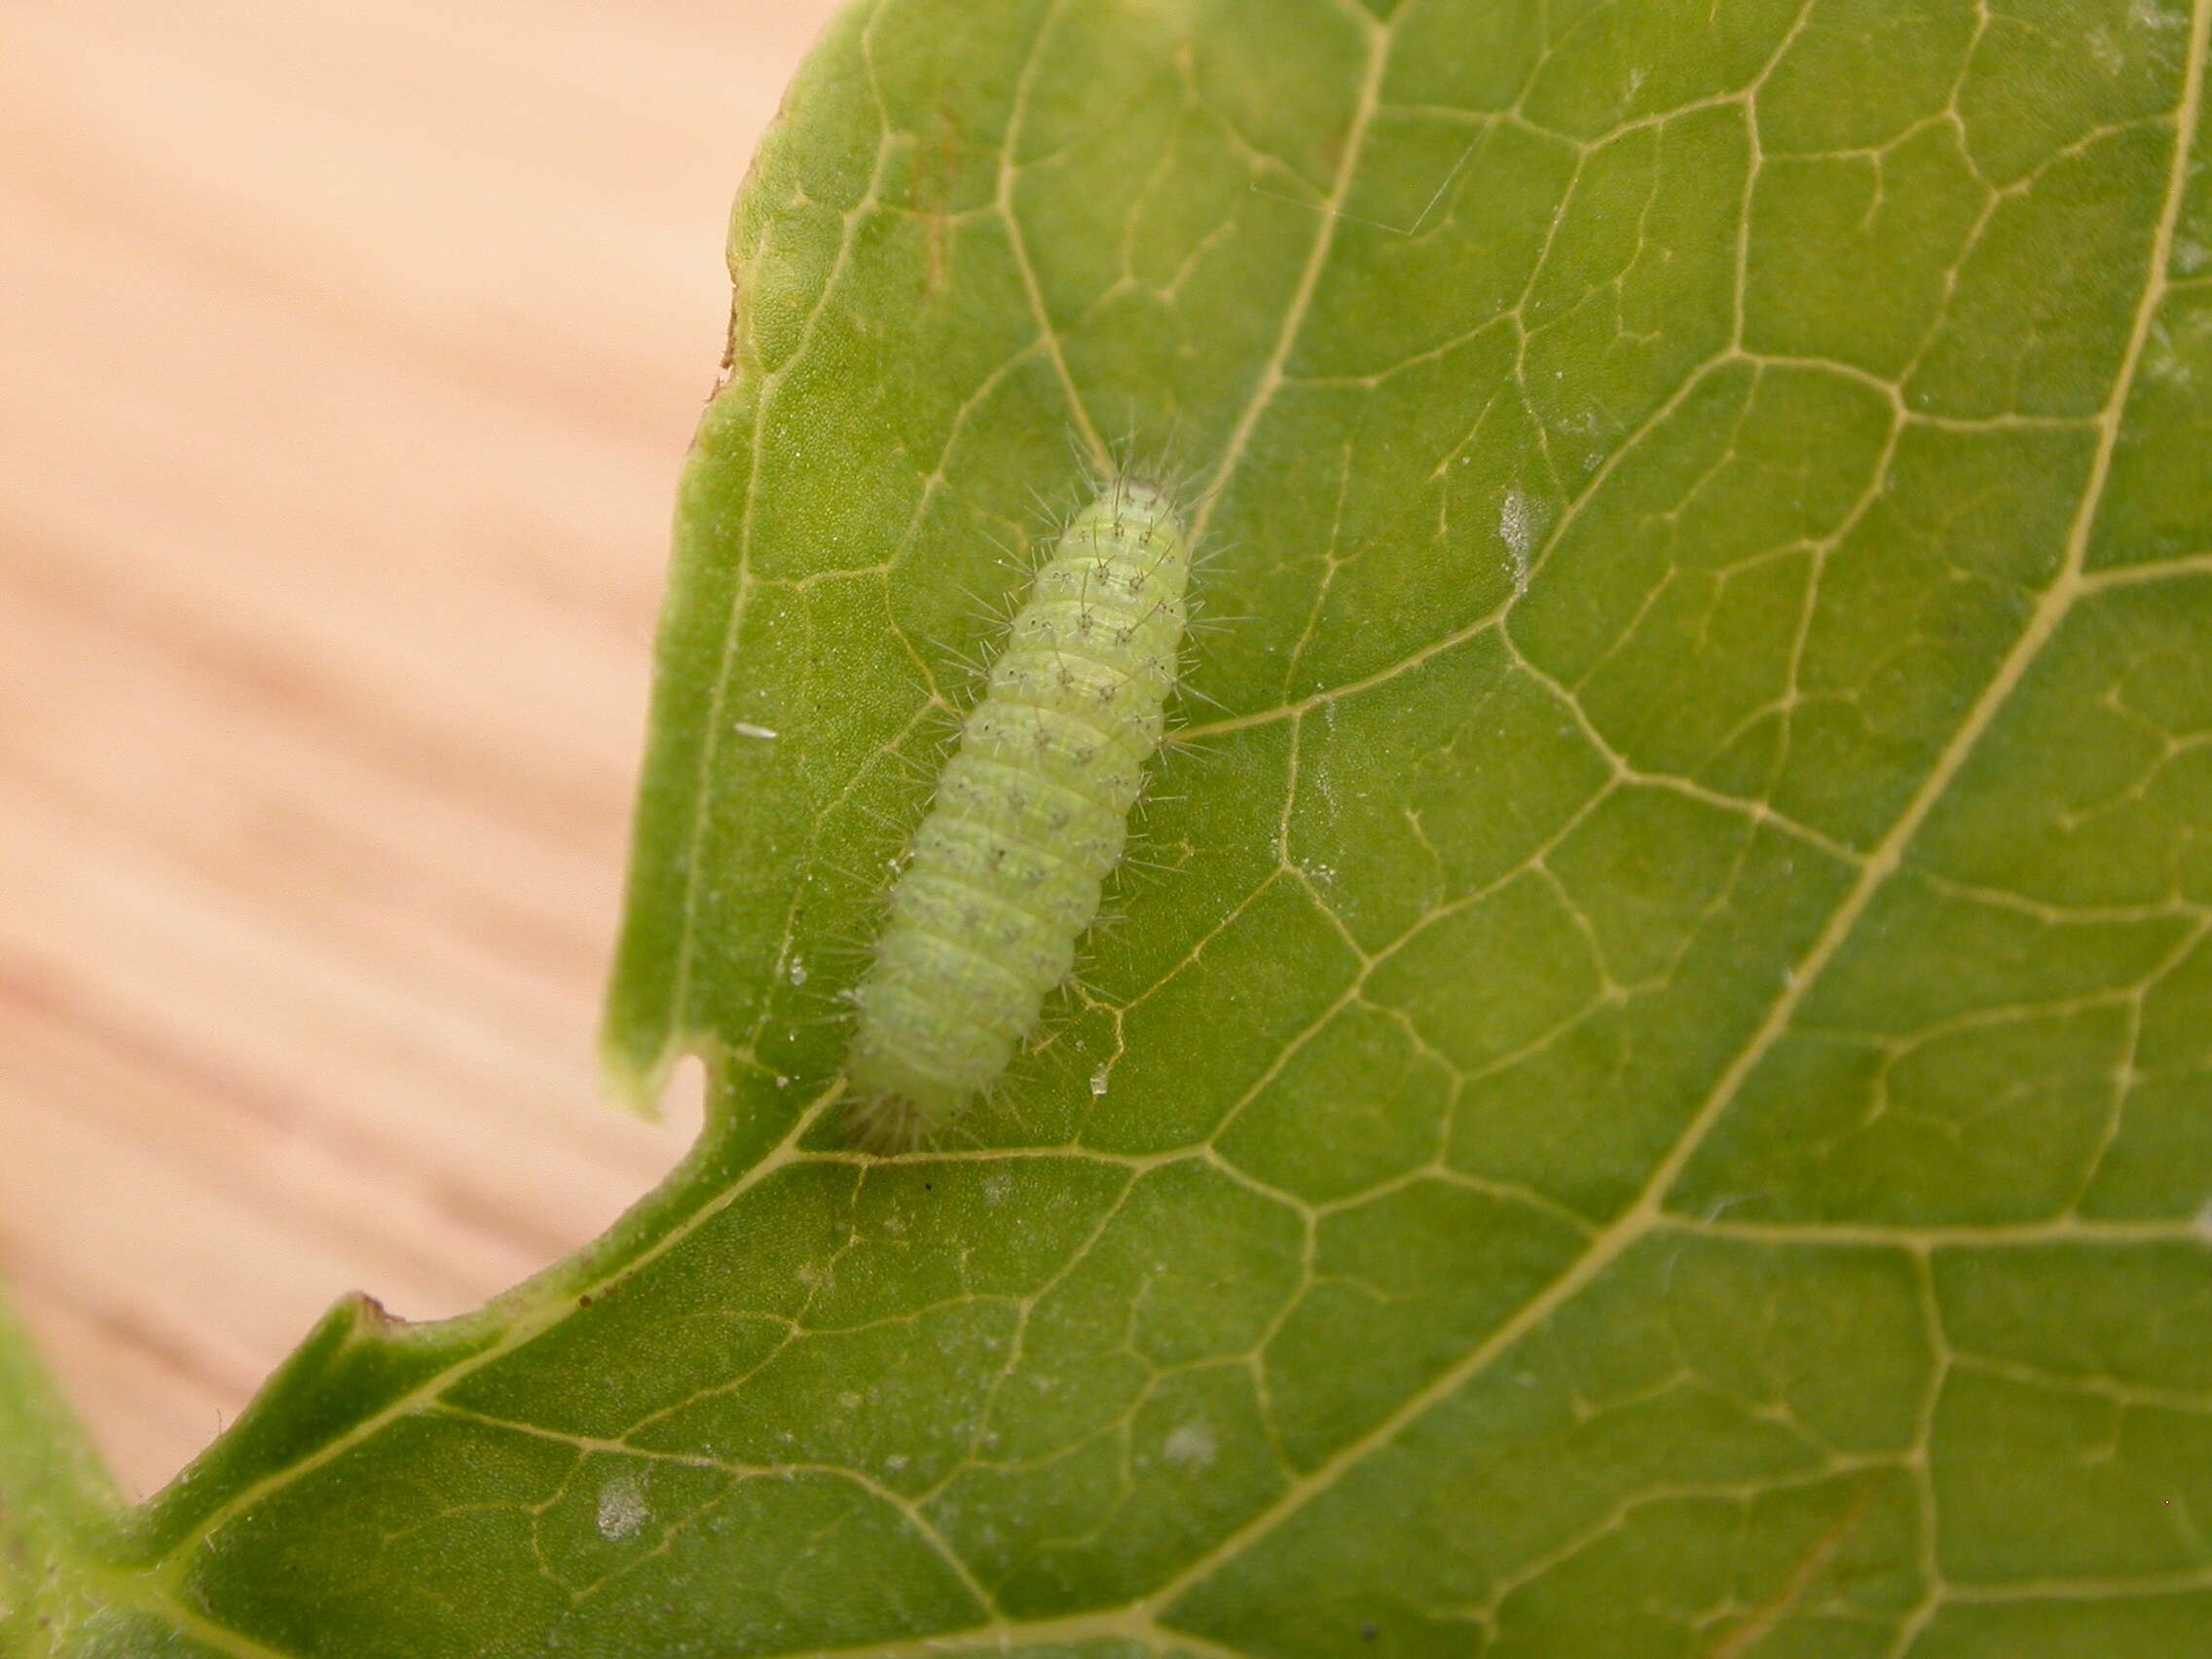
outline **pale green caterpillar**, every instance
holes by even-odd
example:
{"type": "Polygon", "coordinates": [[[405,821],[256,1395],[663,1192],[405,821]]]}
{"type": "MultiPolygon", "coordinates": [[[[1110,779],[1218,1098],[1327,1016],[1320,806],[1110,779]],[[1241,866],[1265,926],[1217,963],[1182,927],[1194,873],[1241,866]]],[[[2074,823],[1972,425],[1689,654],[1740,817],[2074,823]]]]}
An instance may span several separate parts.
{"type": "Polygon", "coordinates": [[[996,1085],[1036,1024],[1045,999],[1071,972],[1079,940],[1098,914],[1103,881],[1121,858],[1146,765],[1161,740],[1164,704],[1178,678],[1192,555],[1183,523],[1166,489],[1132,477],[1117,477],[1068,523],[988,672],[986,693],[968,716],[893,891],[873,959],[855,994],[859,1018],[848,1060],[848,1128],[859,1144],[886,1154],[932,1144],[977,1097],[996,1085]]]}

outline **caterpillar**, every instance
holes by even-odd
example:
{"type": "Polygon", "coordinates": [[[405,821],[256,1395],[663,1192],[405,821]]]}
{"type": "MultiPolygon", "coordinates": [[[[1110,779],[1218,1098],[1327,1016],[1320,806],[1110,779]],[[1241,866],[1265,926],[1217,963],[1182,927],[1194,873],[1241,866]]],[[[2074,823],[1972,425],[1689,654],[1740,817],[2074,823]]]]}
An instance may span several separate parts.
{"type": "Polygon", "coordinates": [[[1072,970],[1078,941],[1097,916],[1104,880],[1121,858],[1146,765],[1161,740],[1164,705],[1177,681],[1191,562],[1189,538],[1168,488],[1136,477],[1116,476],[1068,522],[986,674],[984,694],[968,715],[896,881],[872,960],[853,995],[859,1013],[847,1061],[847,1133],[865,1149],[887,1154],[927,1146],[1006,1074],[1018,1046],[1032,1033],[1047,996],[1072,970]]]}

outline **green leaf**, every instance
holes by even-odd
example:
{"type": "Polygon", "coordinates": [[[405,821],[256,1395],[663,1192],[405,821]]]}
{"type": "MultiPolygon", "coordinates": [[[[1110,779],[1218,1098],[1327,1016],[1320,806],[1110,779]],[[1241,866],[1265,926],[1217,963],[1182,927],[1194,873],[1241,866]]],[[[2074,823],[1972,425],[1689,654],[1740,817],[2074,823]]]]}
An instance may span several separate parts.
{"type": "Polygon", "coordinates": [[[2210,0],[883,0],[845,15],[806,66],[737,206],[732,367],[685,477],[609,1060],[640,1101],[682,1051],[712,1062],[711,1128],[690,1161],[604,1242],[464,1321],[412,1328],[344,1306],[110,1558],[99,1653],[391,1656],[961,1651],[1120,1659],[1140,1653],[2174,1659],[2212,1630],[2212,135],[2203,118],[2210,0]],[[1163,456],[1196,473],[1211,611],[1114,927],[961,1147],[887,1163],[846,1149],[835,1126],[843,1003],[991,618],[1098,456],[1163,456]]]}
{"type": "Polygon", "coordinates": [[[0,1304],[0,1653],[31,1655],[56,1651],[85,1618],[98,1616],[94,1598],[83,1581],[86,1567],[111,1539],[121,1516],[121,1500],[10,1309],[0,1304]]]}

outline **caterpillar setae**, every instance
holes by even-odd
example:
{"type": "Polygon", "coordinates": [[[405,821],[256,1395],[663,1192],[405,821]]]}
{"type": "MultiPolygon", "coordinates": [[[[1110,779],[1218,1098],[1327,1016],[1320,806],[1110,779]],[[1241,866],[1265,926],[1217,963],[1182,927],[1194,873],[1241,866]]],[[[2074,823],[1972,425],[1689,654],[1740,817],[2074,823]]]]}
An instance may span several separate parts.
{"type": "Polygon", "coordinates": [[[873,958],[854,994],[859,1016],[847,1062],[848,1132],[864,1147],[886,1154],[928,1145],[973,1101],[999,1082],[1039,1017],[1046,996],[1070,974],[1078,941],[1098,913],[1103,881],[1121,857],[1146,764],[1161,741],[1164,702],[1177,682],[1191,558],[1184,525],[1164,486],[1117,476],[1067,524],[987,673],[985,693],[969,714],[893,889],[873,958]]]}

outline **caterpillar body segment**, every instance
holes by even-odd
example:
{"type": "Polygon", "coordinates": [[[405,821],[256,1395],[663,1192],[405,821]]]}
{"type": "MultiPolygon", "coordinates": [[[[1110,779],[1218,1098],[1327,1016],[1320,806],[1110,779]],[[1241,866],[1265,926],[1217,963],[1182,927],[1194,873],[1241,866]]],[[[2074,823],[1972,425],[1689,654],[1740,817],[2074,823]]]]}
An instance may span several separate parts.
{"type": "Polygon", "coordinates": [[[888,1154],[930,1144],[1001,1079],[1035,1025],[1047,996],[1070,975],[1079,940],[1097,915],[1104,881],[1121,858],[1147,763],[1161,740],[1164,705],[1178,679],[1192,556],[1181,517],[1165,489],[1127,477],[1114,479],[1069,522],[1011,627],[896,881],[873,959],[855,994],[859,1016],[847,1065],[849,1131],[862,1146],[888,1154]]]}

